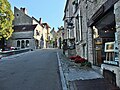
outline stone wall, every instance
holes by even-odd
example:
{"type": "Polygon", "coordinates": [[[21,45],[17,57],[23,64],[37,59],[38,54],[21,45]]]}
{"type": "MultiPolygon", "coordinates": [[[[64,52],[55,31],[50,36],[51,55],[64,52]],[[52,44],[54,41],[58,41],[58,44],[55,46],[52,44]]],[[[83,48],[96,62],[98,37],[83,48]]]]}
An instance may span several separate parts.
{"type": "Polygon", "coordinates": [[[33,38],[33,31],[27,31],[25,32],[14,32],[12,36],[13,39],[20,38],[33,38]]]}
{"type": "MultiPolygon", "coordinates": [[[[118,33],[118,40],[119,54],[119,63],[120,61],[120,1],[118,1],[114,6],[114,10],[116,23],[116,29],[118,33]]],[[[119,67],[119,71],[118,69],[119,72],[118,73],[119,77],[117,78],[118,80],[118,84],[120,88],[120,69],[119,67]]],[[[119,66],[120,67],[120,63],[119,66]]]]}
{"type": "Polygon", "coordinates": [[[87,5],[88,11],[87,9],[88,15],[87,14],[88,18],[89,20],[96,12],[107,0],[92,0],[95,2],[89,2],[89,0],[87,1],[87,5]]]}
{"type": "Polygon", "coordinates": [[[26,43],[26,39],[27,40],[29,41],[29,47],[26,46],[26,44],[25,45],[25,47],[30,48],[35,49],[35,41],[33,37],[33,31],[29,31],[25,32],[14,32],[12,36],[12,37],[13,38],[8,41],[12,43],[9,44],[9,46],[17,47],[17,41],[20,41],[20,49],[21,47],[21,42],[24,41],[26,43]]]}
{"type": "Polygon", "coordinates": [[[116,83],[119,88],[120,86],[120,72],[119,74],[120,70],[119,67],[115,66],[108,65],[106,64],[102,64],[101,67],[101,74],[103,74],[103,70],[106,69],[104,70],[108,70],[114,73],[115,75],[116,73],[116,83]]]}
{"type": "Polygon", "coordinates": [[[92,30],[89,26],[88,31],[88,39],[87,43],[88,41],[88,47],[87,45],[88,49],[87,47],[88,51],[87,49],[88,55],[88,59],[92,64],[93,62],[93,37],[92,30]]]}
{"type": "Polygon", "coordinates": [[[15,15],[14,22],[13,21],[14,25],[25,25],[32,24],[32,18],[27,15],[23,12],[17,8],[15,6],[14,11],[14,17],[15,15]]]}
{"type": "Polygon", "coordinates": [[[11,45],[9,46],[16,47],[17,47],[17,41],[20,41],[20,47],[18,48],[21,48],[21,44],[23,40],[25,43],[25,45],[27,40],[29,41],[29,47],[26,47],[26,44],[25,46],[25,48],[29,48],[33,49],[37,48],[35,46],[35,40],[33,39],[18,39],[20,40],[12,40],[11,44],[10,42],[11,45]]]}
{"type": "Polygon", "coordinates": [[[74,16],[73,15],[73,7],[72,2],[75,0],[66,0],[66,3],[68,2],[68,4],[66,4],[66,9],[65,8],[64,15],[65,15],[64,22],[64,39],[67,39],[69,36],[69,38],[74,36],[74,32],[73,29],[69,29],[67,28],[67,24],[70,20],[70,17],[74,16]]]}

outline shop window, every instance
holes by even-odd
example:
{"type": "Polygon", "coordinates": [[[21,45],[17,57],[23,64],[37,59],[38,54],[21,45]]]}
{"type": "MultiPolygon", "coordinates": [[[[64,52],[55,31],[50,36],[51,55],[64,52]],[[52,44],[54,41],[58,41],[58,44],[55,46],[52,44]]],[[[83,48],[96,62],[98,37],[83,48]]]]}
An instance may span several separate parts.
{"type": "Polygon", "coordinates": [[[17,41],[17,47],[20,47],[20,41],[17,41]]]}

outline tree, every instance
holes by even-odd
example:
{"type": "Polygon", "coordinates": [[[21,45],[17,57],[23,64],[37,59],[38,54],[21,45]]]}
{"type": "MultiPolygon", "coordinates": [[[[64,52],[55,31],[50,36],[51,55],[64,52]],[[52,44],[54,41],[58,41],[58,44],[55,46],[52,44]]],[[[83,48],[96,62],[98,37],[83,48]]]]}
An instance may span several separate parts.
{"type": "Polygon", "coordinates": [[[1,42],[0,46],[2,49],[3,51],[5,48],[4,43],[5,45],[5,38],[7,41],[8,37],[9,39],[12,34],[13,33],[12,24],[14,17],[13,13],[11,9],[11,6],[7,0],[0,0],[0,44],[1,42]]]}
{"type": "Polygon", "coordinates": [[[0,0],[0,40],[3,38],[7,39],[11,37],[9,36],[11,36],[13,31],[12,26],[12,22],[14,18],[13,12],[12,12],[10,3],[6,0],[0,0]]]}

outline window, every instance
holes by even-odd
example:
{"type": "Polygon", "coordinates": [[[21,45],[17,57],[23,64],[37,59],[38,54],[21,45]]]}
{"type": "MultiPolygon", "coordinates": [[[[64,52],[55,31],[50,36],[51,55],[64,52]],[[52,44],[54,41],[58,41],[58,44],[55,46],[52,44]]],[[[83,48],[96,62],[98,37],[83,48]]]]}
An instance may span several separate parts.
{"type": "Polygon", "coordinates": [[[74,0],[72,4],[74,5],[74,10],[76,11],[77,10],[79,1],[78,0],[74,0]]]}
{"type": "Polygon", "coordinates": [[[42,33],[40,41],[41,39],[43,41],[44,40],[43,35],[42,33]]]}
{"type": "Polygon", "coordinates": [[[80,40],[80,32],[79,28],[80,30],[79,25],[79,18],[75,18],[75,23],[76,35],[76,42],[79,42],[80,40]]]}
{"type": "Polygon", "coordinates": [[[29,40],[26,40],[26,47],[29,47],[29,40]]]}
{"type": "Polygon", "coordinates": [[[19,16],[19,14],[16,15],[19,16]]]}
{"type": "Polygon", "coordinates": [[[86,57],[86,44],[84,44],[83,47],[83,57],[86,57]]]}
{"type": "Polygon", "coordinates": [[[17,47],[20,47],[20,41],[17,41],[17,47]]]}
{"type": "Polygon", "coordinates": [[[25,48],[24,40],[22,40],[21,43],[21,48],[25,48]]]}
{"type": "Polygon", "coordinates": [[[39,35],[39,31],[37,29],[36,31],[36,35],[39,35]]]}

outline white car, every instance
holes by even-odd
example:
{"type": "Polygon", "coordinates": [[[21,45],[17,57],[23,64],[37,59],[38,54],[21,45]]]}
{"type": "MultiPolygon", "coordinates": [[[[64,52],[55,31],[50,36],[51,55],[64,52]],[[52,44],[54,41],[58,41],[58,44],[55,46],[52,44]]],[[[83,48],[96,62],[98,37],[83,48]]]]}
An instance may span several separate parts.
{"type": "Polygon", "coordinates": [[[0,52],[2,52],[2,49],[0,49],[0,52]]]}

